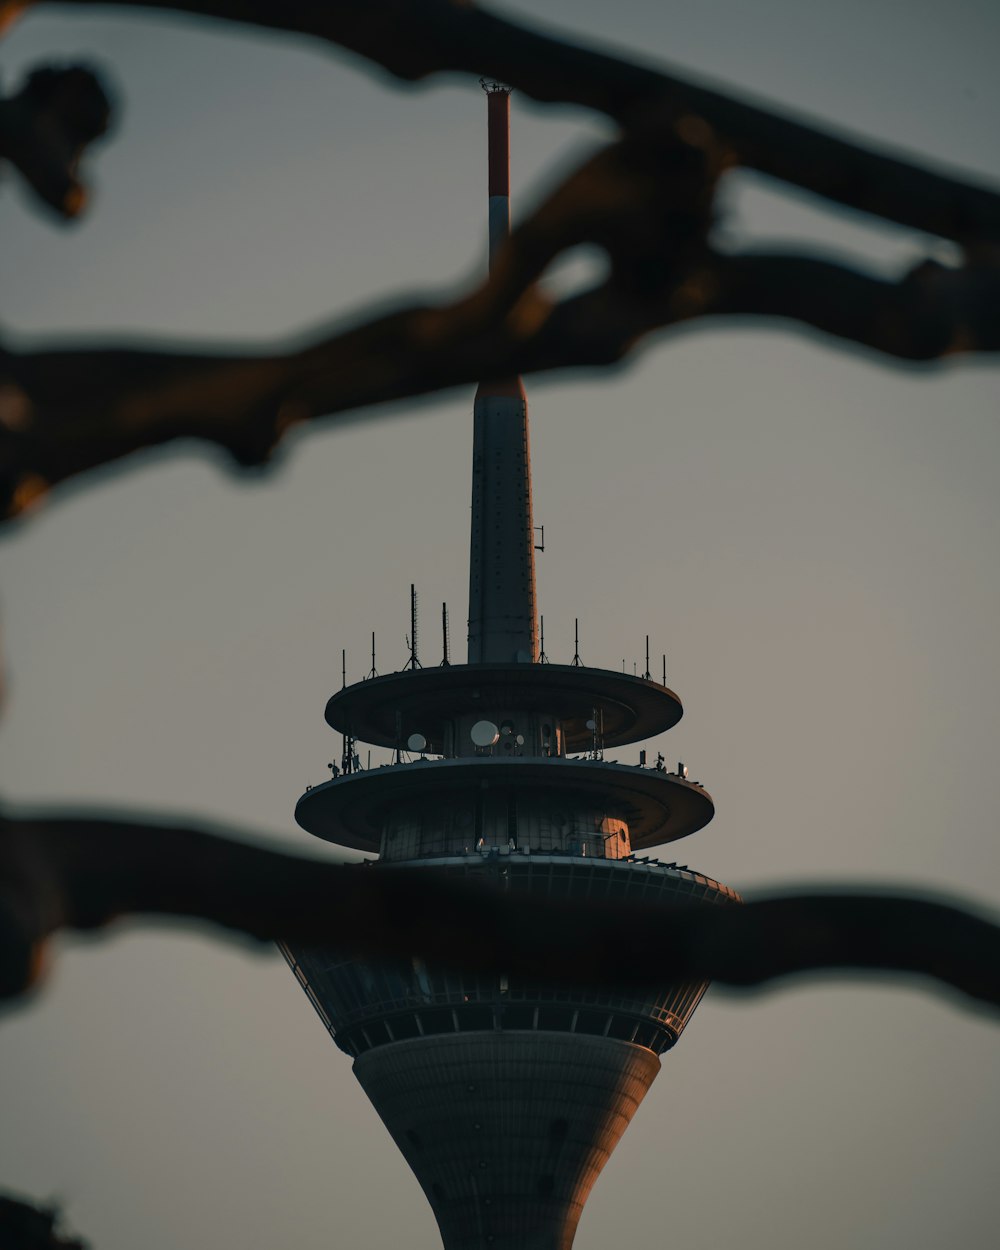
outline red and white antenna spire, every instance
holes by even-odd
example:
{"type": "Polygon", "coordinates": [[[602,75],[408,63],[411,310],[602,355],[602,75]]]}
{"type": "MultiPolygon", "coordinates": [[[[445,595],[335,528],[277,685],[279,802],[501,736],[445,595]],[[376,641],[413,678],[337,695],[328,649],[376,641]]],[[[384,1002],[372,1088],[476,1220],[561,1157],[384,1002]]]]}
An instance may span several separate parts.
{"type": "MultiPolygon", "coordinates": [[[[537,662],[538,656],[534,552],[527,403],[520,377],[481,382],[475,398],[469,616],[469,663],[537,662]]],[[[509,232],[509,86],[481,79],[488,101],[488,209],[490,270],[509,232]]]]}
{"type": "Polygon", "coordinates": [[[488,123],[489,257],[491,273],[495,255],[510,233],[509,184],[510,155],[509,138],[509,110],[510,88],[501,83],[480,80],[488,100],[488,123]]]}

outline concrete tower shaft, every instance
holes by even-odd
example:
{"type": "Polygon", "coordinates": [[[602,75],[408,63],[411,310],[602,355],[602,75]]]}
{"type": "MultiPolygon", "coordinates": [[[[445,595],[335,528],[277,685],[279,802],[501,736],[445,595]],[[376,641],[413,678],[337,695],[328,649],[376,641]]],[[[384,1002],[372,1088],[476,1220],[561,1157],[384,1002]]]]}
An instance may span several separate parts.
{"type": "MultiPolygon", "coordinates": [[[[473,473],[470,569],[468,663],[536,662],[538,656],[534,547],[527,403],[520,377],[481,382],[474,402],[473,473]]],[[[490,268],[509,231],[509,89],[497,83],[484,84],[488,94],[489,208],[490,268]]]]}

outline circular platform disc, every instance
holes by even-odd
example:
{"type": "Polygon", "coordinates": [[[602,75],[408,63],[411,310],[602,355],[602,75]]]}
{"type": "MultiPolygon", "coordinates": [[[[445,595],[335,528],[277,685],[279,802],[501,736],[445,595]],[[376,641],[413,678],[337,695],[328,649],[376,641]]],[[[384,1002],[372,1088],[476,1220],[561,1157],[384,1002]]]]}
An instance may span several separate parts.
{"type": "Polygon", "coordinates": [[[473,757],[389,765],[339,777],[310,789],[298,801],[295,812],[297,822],[310,833],[342,846],[378,854],[384,814],[395,804],[455,790],[477,790],[482,787],[516,787],[518,792],[543,791],[547,796],[562,789],[607,800],[626,812],[633,852],[685,837],[706,825],[714,816],[714,803],[705,788],[676,775],[649,768],[597,761],[556,758],[499,759],[473,757]]]}
{"type": "Polygon", "coordinates": [[[331,697],[326,708],[326,721],[335,729],[364,742],[392,748],[405,744],[410,734],[421,733],[434,753],[442,749],[444,723],[457,715],[483,710],[535,710],[553,715],[563,724],[567,752],[584,751],[593,744],[593,729],[586,727],[596,707],[602,712],[604,748],[615,748],[652,737],[674,727],[684,712],[677,694],[651,679],[582,666],[541,664],[477,664],[410,670],[379,676],[344,688],[331,697]]]}

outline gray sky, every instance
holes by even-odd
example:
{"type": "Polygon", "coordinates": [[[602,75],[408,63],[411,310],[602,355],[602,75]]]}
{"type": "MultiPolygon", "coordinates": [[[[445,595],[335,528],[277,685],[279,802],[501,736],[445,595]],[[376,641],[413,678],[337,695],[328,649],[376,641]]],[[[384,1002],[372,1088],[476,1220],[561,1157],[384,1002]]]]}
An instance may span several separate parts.
{"type": "MultiPolygon", "coordinates": [[[[619,375],[529,382],[537,520],[547,528],[538,582],[549,656],[569,660],[576,615],[586,664],[640,663],[647,631],[687,709],[681,725],[653,748],[686,761],[717,799],[713,825],[666,852],[749,893],[775,883],[906,883],[1000,906],[997,804],[1000,425],[995,368],[961,362],[942,372],[908,371],[781,328],[728,326],[661,339],[619,375]]],[[[5,650],[12,691],[1,733],[0,786],[14,800],[110,802],[221,819],[323,854],[292,822],[294,800],[338,749],[321,716],[347,646],[350,676],[362,676],[374,627],[383,671],[403,664],[410,581],[423,595],[427,659],[436,659],[436,606],[449,600],[457,652],[465,615],[471,395],[453,394],[425,405],[396,405],[393,419],[309,433],[292,444],[275,476],[236,479],[188,448],[137,461],[127,474],[65,494],[37,519],[0,540],[5,650]]],[[[25,19],[0,47],[4,83],[41,58],[96,58],[117,84],[122,124],[93,167],[99,191],[85,223],[65,231],[36,215],[12,184],[0,196],[0,320],[17,342],[59,332],[152,333],[251,342],[336,318],[399,290],[440,290],[478,271],[485,253],[485,107],[474,82],[388,87],[350,59],[289,40],[157,17],[52,10],[25,19]]],[[[199,1246],[432,1250],[438,1243],[431,1212],[349,1070],[280,960],[188,932],[139,929],[65,950],[44,995],[0,1027],[0,1183],[62,1200],[97,1250],[199,1246]]],[[[578,1235],[577,1250],[603,1250],[627,1232],[652,1245],[936,1250],[986,1242],[999,1217],[998,1028],[937,995],[880,983],[828,982],[743,1000],[710,993],[597,1186],[578,1235]]],[[[1000,178],[995,4],[704,0],[698,4],[557,0],[545,19],[994,182],[1000,178]]],[[[893,270],[940,245],[832,215],[748,178],[731,187],[726,230],[736,238],[811,240],[893,270]]],[[[545,112],[513,98],[514,215],[606,129],[574,111],[545,112]]]]}

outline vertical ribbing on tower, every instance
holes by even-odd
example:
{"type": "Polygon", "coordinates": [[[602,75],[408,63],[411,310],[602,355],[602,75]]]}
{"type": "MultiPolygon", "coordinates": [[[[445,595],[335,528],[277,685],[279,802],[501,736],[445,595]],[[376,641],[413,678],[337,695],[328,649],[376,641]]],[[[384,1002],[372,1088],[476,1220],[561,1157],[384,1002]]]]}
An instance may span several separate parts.
{"type": "MultiPolygon", "coordinates": [[[[520,377],[481,382],[475,397],[468,654],[468,663],[537,662],[538,656],[534,551],[527,403],[520,377]]],[[[497,83],[483,83],[488,99],[489,213],[490,269],[509,231],[509,88],[497,83]]]]}

